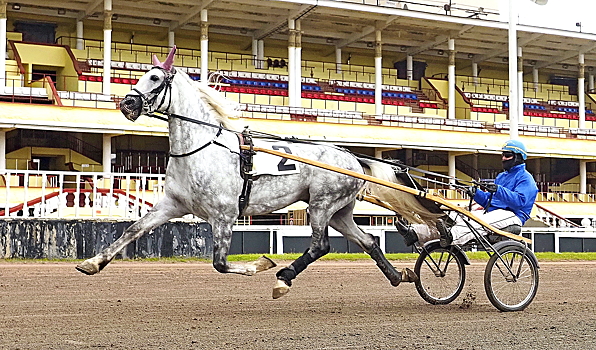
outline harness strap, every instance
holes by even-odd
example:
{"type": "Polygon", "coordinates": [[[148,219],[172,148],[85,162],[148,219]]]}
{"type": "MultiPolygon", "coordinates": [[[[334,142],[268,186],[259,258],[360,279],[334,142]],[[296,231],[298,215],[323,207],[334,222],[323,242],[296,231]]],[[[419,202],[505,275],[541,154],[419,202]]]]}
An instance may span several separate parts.
{"type": "Polygon", "coordinates": [[[220,126],[217,133],[213,139],[205,144],[194,150],[186,153],[180,154],[176,154],[170,153],[170,156],[176,158],[189,156],[194,154],[204,149],[210,145],[213,144],[226,148],[228,147],[216,141],[216,139],[220,136],[222,132],[222,128],[220,126]]]}
{"type": "Polygon", "coordinates": [[[253,157],[256,153],[254,149],[251,133],[246,127],[241,134],[235,132],[239,139],[240,145],[248,145],[249,149],[246,150],[242,149],[238,152],[233,151],[223,144],[216,141],[221,134],[223,130],[234,132],[233,131],[226,129],[221,125],[218,126],[210,123],[171,113],[166,113],[167,117],[154,112],[146,114],[149,116],[167,122],[169,117],[174,117],[187,122],[213,127],[217,127],[218,131],[214,138],[209,142],[192,151],[181,154],[169,154],[171,157],[178,158],[189,156],[194,154],[204,149],[212,144],[226,148],[232,153],[238,154],[240,159],[240,175],[243,180],[242,190],[238,200],[239,218],[243,213],[248,204],[249,199],[252,188],[253,178],[252,172],[253,164],[253,157]]]}
{"type": "Polygon", "coordinates": [[[240,145],[249,145],[249,149],[240,149],[240,174],[243,179],[243,184],[242,191],[239,197],[238,203],[239,211],[239,217],[242,215],[247,206],[252,188],[253,178],[252,172],[253,164],[253,157],[256,153],[254,150],[254,145],[248,128],[245,128],[241,134],[238,134],[240,145]]]}

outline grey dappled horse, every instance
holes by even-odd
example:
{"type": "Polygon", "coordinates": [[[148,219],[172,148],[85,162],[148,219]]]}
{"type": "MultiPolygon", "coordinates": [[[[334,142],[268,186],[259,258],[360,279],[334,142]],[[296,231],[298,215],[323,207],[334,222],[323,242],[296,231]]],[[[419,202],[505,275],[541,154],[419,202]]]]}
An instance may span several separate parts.
{"type": "MultiPolygon", "coordinates": [[[[312,232],[311,244],[304,254],[287,267],[278,271],[273,296],[277,298],[287,293],[293,279],[311,263],[330,251],[328,225],[334,228],[369,254],[394,287],[402,281],[411,281],[417,277],[408,269],[398,272],[387,260],[372,236],[359,229],[353,220],[353,210],[357,196],[362,189],[392,205],[396,211],[411,222],[432,220],[434,216],[417,202],[416,198],[406,193],[371,184],[359,179],[301,163],[296,164],[300,172],[284,176],[260,175],[254,179],[248,203],[241,214],[238,203],[243,187],[243,179],[240,174],[239,133],[229,131],[234,104],[224,98],[215,90],[206,85],[192,81],[184,72],[173,67],[174,47],[163,64],[154,56],[154,67],[145,74],[120,104],[121,112],[133,122],[141,115],[156,112],[168,117],[170,150],[171,156],[167,167],[165,183],[165,196],[144,216],[125,230],[121,237],[94,257],[86,260],[77,266],[77,270],[90,275],[98,273],[127,245],[159,225],[187,214],[193,214],[211,223],[213,235],[213,266],[218,272],[250,275],[275,267],[275,263],[264,256],[251,263],[231,263],[227,261],[232,235],[232,228],[239,215],[258,215],[273,212],[298,201],[307,202],[312,232]]],[[[360,159],[347,151],[334,146],[280,141],[293,154],[350,170],[397,182],[392,166],[372,160],[360,159]]]]}

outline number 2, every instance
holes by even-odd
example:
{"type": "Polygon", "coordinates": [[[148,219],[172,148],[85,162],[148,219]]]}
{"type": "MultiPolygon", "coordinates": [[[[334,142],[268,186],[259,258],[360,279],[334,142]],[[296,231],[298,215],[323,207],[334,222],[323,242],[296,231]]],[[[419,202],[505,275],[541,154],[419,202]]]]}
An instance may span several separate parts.
{"type": "MultiPolygon", "coordinates": [[[[296,169],[296,165],[294,164],[286,164],[286,162],[290,159],[284,158],[282,158],[280,162],[278,164],[278,171],[282,172],[285,171],[295,171],[296,169]]],[[[286,146],[274,145],[272,147],[273,150],[281,150],[288,154],[292,154],[292,153],[289,147],[286,146]]]]}

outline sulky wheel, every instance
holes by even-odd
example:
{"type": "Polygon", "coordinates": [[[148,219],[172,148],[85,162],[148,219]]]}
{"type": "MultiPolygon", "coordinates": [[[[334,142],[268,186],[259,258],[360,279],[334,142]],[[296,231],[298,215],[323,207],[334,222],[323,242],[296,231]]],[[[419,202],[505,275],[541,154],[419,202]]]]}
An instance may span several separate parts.
{"type": "Polygon", "coordinates": [[[433,242],[424,247],[421,251],[415,265],[415,272],[419,278],[415,283],[417,291],[422,298],[430,304],[441,305],[449,304],[458,297],[464,287],[465,279],[465,265],[469,263],[463,252],[454,246],[443,248],[437,242],[433,242]]]}
{"type": "Polygon", "coordinates": [[[505,244],[496,249],[498,253],[493,254],[487,264],[484,277],[485,290],[488,298],[493,305],[498,309],[505,312],[510,311],[520,311],[526,308],[533,300],[537,292],[539,277],[538,270],[539,268],[538,263],[533,253],[521,244],[517,242],[504,242],[505,244]]]}

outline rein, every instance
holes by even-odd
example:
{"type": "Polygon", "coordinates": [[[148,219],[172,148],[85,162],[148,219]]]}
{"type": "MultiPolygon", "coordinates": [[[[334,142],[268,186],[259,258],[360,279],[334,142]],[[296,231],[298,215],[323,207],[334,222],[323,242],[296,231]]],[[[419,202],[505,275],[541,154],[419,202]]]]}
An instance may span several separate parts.
{"type": "Polygon", "coordinates": [[[218,129],[217,133],[212,140],[206,143],[194,150],[186,153],[180,154],[176,154],[170,153],[170,157],[179,158],[189,156],[194,154],[204,149],[210,145],[213,144],[223,147],[229,150],[233,153],[238,153],[231,150],[225,145],[218,142],[217,143],[217,139],[221,134],[223,130],[229,131],[238,134],[237,132],[224,128],[220,124],[219,126],[214,124],[202,121],[179,115],[175,114],[165,113],[161,113],[167,116],[167,118],[154,112],[152,112],[147,114],[147,116],[168,122],[169,117],[174,117],[184,121],[190,122],[201,125],[209,126],[218,129]]]}
{"type": "MultiPolygon", "coordinates": [[[[253,180],[252,173],[252,159],[254,154],[252,140],[253,135],[259,137],[294,143],[317,144],[317,143],[292,137],[282,137],[277,135],[254,131],[249,131],[247,127],[242,133],[232,130],[224,128],[222,124],[218,125],[185,116],[172,113],[162,112],[157,112],[165,103],[166,99],[166,95],[169,95],[166,111],[171,105],[172,93],[171,95],[172,82],[176,72],[168,71],[160,67],[155,67],[164,71],[165,78],[160,85],[146,94],[144,94],[135,88],[133,89],[143,101],[143,109],[148,110],[150,105],[154,103],[162,92],[164,92],[161,100],[155,111],[149,111],[144,115],[168,122],[171,117],[179,119],[183,121],[218,129],[216,135],[209,141],[192,151],[180,154],[169,153],[172,158],[180,158],[190,156],[201,151],[210,145],[214,144],[227,149],[232,153],[238,154],[240,159],[240,174],[244,181],[243,187],[239,200],[239,215],[243,215],[242,214],[247,205],[251,190],[253,180]],[[227,146],[217,141],[223,130],[236,134],[238,137],[242,146],[243,140],[247,140],[250,147],[247,151],[241,147],[239,152],[232,150],[227,146]],[[146,96],[150,94],[155,94],[150,99],[146,96]]],[[[425,192],[427,191],[412,178],[419,178],[433,182],[440,182],[438,181],[410,174],[409,170],[412,170],[437,177],[447,178],[452,179],[448,176],[419,169],[406,165],[399,161],[392,161],[374,158],[366,155],[350,152],[357,157],[367,158],[389,164],[398,169],[401,174],[406,177],[406,181],[419,190],[425,192]]]]}
{"type": "MultiPolygon", "coordinates": [[[[402,172],[406,172],[411,177],[426,181],[445,185],[446,183],[421,176],[414,175],[409,173],[409,169],[416,172],[440,178],[452,179],[452,177],[431,171],[420,169],[404,164],[400,161],[395,160],[379,159],[365,154],[350,152],[351,153],[358,157],[374,160],[397,167],[402,172]]],[[[273,134],[251,130],[250,132],[253,136],[293,143],[318,144],[314,142],[293,137],[284,137],[273,134]]],[[[217,125],[177,114],[163,113],[162,114],[180,119],[181,120],[218,129],[241,135],[239,132],[225,128],[221,125],[217,125]]],[[[148,116],[159,119],[167,122],[169,119],[153,112],[146,115],[148,116]]],[[[454,178],[457,182],[471,182],[463,179],[454,178]]],[[[200,150],[195,150],[184,155],[194,154],[200,150]]],[[[213,140],[200,148],[201,149],[214,142],[213,140]]]]}

